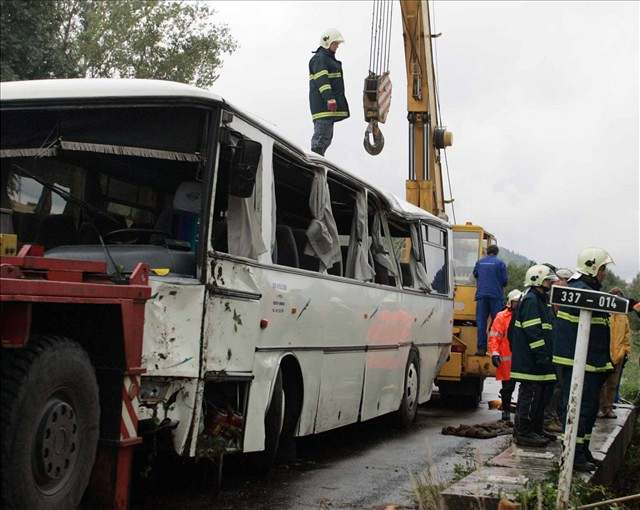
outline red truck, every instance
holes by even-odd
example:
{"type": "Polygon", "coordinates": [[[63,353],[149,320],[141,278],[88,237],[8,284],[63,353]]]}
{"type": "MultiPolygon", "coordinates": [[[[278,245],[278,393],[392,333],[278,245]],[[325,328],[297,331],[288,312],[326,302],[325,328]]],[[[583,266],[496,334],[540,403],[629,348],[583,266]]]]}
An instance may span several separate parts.
{"type": "Polygon", "coordinates": [[[43,247],[25,244],[16,255],[0,257],[0,319],[2,375],[1,395],[2,411],[2,508],[65,509],[78,508],[88,486],[84,502],[88,508],[127,508],[133,446],[141,441],[137,433],[137,397],[140,385],[142,341],[145,303],[150,295],[147,266],[140,263],[126,280],[115,282],[107,275],[106,263],[99,261],[76,261],[43,257],[43,247]]]}

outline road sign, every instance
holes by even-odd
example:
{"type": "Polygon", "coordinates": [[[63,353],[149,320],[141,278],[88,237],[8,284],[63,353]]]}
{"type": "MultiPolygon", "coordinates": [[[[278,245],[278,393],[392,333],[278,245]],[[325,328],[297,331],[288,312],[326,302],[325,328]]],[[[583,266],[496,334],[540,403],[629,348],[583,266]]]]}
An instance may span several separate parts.
{"type": "Polygon", "coordinates": [[[568,508],[579,419],[591,324],[592,311],[612,313],[627,313],[629,308],[629,301],[616,295],[598,291],[561,286],[552,286],[550,303],[562,306],[580,309],[575,345],[569,397],[564,435],[556,504],[557,508],[563,510],[568,508]]]}
{"type": "Polygon", "coordinates": [[[629,305],[629,301],[625,298],[604,292],[553,285],[551,292],[551,303],[557,305],[594,311],[613,313],[628,313],[629,305]]]}

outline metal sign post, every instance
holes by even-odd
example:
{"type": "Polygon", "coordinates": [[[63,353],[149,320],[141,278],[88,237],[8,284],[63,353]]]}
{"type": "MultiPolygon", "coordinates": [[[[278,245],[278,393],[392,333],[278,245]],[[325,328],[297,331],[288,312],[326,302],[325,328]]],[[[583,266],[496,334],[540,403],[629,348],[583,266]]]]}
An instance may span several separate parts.
{"type": "Polygon", "coordinates": [[[572,474],[581,403],[585,373],[591,322],[592,310],[613,313],[627,313],[629,301],[621,297],[602,292],[566,287],[553,286],[551,293],[551,303],[563,306],[580,309],[575,351],[565,427],[556,505],[559,510],[568,508],[572,478],[572,474]]]}
{"type": "Polygon", "coordinates": [[[567,509],[569,501],[573,466],[580,411],[589,339],[592,312],[584,309],[580,311],[570,389],[570,394],[567,408],[558,486],[557,500],[556,505],[558,509],[567,509]]]}

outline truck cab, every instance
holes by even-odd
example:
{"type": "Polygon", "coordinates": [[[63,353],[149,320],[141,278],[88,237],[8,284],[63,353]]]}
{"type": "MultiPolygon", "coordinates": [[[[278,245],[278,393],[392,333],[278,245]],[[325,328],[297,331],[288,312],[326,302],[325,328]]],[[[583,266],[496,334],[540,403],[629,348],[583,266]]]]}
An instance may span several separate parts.
{"type": "Polygon", "coordinates": [[[453,226],[453,246],[452,244],[454,279],[454,319],[453,340],[450,356],[438,375],[437,383],[442,397],[450,396],[467,397],[471,403],[477,404],[481,396],[484,377],[495,375],[495,369],[486,356],[476,356],[477,348],[477,331],[475,295],[476,281],[473,275],[474,266],[479,259],[486,255],[488,246],[496,243],[495,236],[480,226],[469,222],[453,226]]]}

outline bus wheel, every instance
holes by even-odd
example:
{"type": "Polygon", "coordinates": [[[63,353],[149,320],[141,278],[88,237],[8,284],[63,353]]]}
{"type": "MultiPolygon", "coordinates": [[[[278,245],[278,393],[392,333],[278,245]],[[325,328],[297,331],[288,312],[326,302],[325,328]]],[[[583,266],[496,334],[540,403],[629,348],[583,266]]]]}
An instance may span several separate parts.
{"type": "Polygon", "coordinates": [[[412,349],[409,354],[405,371],[404,385],[402,399],[400,407],[394,416],[395,425],[404,428],[410,426],[414,421],[417,414],[418,400],[418,395],[420,384],[419,357],[417,351],[412,349]]]}
{"type": "Polygon", "coordinates": [[[275,382],[272,398],[265,416],[265,447],[263,451],[249,454],[249,462],[251,470],[257,474],[267,474],[275,462],[277,454],[284,421],[285,401],[282,380],[282,373],[279,369],[275,382]]]}
{"type": "Polygon", "coordinates": [[[0,395],[2,410],[1,426],[2,492],[4,508],[20,508],[58,510],[77,508],[88,484],[96,453],[99,431],[99,412],[98,387],[93,367],[86,352],[77,343],[64,338],[43,336],[32,339],[27,347],[15,352],[2,349],[2,384],[0,395]]]}

